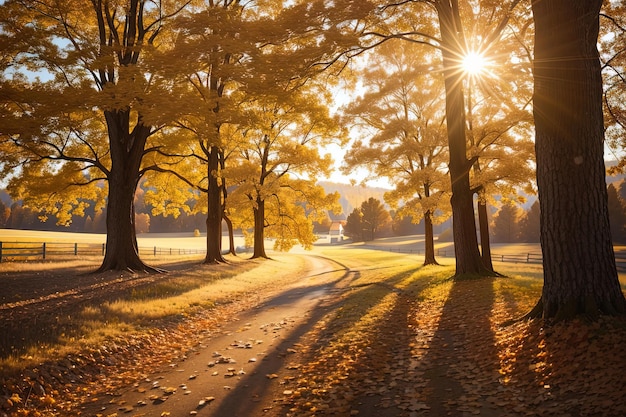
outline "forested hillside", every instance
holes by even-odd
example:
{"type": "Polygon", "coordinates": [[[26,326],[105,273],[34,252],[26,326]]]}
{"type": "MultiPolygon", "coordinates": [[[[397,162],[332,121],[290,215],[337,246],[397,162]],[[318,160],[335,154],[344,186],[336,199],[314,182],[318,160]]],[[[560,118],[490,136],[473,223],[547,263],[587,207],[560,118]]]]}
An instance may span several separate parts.
{"type": "Polygon", "coordinates": [[[384,193],[390,190],[384,188],[370,187],[355,185],[330,182],[320,182],[319,185],[321,185],[327,193],[337,192],[341,195],[339,201],[344,212],[336,218],[344,218],[363,202],[372,197],[382,202],[385,202],[384,193]]]}
{"type": "MultiPolygon", "coordinates": [[[[99,233],[106,232],[105,217],[105,210],[96,212],[92,209],[85,210],[84,216],[74,215],[71,223],[68,227],[56,225],[56,218],[49,216],[43,222],[36,210],[22,207],[21,202],[14,202],[5,191],[0,190],[0,228],[29,229],[99,233]]],[[[152,214],[152,206],[144,201],[146,187],[143,185],[138,188],[135,198],[137,232],[141,233],[152,232],[156,233],[177,232],[192,232],[197,229],[204,232],[206,228],[205,224],[206,214],[200,213],[190,213],[180,210],[177,217],[152,214]]],[[[329,214],[336,219],[344,219],[356,207],[360,206],[362,202],[372,197],[384,202],[384,193],[389,190],[382,188],[376,188],[329,182],[320,182],[326,193],[339,192],[343,213],[339,215],[329,214]]]]}

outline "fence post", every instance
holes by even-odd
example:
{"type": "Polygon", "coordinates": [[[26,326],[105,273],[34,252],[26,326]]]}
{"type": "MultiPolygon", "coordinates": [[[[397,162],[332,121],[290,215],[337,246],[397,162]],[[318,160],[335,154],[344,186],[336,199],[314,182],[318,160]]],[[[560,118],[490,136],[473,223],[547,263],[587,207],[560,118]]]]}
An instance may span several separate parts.
{"type": "Polygon", "coordinates": [[[105,254],[106,243],[103,243],[102,246],[102,256],[106,255],[105,254]]]}
{"type": "Polygon", "coordinates": [[[46,245],[45,241],[42,245],[42,259],[45,260],[46,258],[46,245]]]}
{"type": "Polygon", "coordinates": [[[0,262],[2,262],[2,243],[0,240],[0,262]]]}
{"type": "Polygon", "coordinates": [[[78,243],[75,243],[74,246],[74,255],[77,256],[78,254],[78,243]]]}
{"type": "Polygon", "coordinates": [[[157,249],[155,245],[154,247],[154,252],[153,253],[155,257],[157,253],[157,249]]]}

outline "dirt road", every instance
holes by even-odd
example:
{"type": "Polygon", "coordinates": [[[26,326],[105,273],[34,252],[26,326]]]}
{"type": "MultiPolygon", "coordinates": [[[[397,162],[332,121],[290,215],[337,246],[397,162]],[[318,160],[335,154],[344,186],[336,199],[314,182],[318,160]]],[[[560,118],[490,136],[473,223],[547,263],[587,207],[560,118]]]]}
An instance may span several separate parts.
{"type": "Polygon", "coordinates": [[[298,352],[298,341],[334,303],[335,295],[342,291],[340,283],[350,277],[350,271],[328,259],[309,256],[309,266],[300,279],[297,286],[274,294],[252,309],[237,315],[236,319],[221,326],[219,330],[199,342],[196,350],[185,359],[156,370],[139,383],[102,397],[81,407],[83,415],[91,416],[127,413],[149,417],[166,415],[177,416],[197,415],[219,417],[270,415],[279,405],[273,400],[289,393],[278,374],[286,367],[290,356],[298,352]],[[337,277],[327,283],[329,274],[337,277]]]}

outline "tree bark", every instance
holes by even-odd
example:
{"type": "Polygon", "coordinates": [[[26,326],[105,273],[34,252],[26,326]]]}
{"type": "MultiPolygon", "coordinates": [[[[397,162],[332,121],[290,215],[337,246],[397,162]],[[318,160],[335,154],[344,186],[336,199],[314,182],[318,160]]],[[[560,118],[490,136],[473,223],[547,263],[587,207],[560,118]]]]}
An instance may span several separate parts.
{"type": "Polygon", "coordinates": [[[487,206],[486,202],[479,198],[478,203],[478,215],[479,221],[480,239],[481,255],[484,266],[489,270],[494,271],[490,246],[489,225],[487,206]]]}
{"type": "Polygon", "coordinates": [[[254,218],[254,242],[253,253],[252,258],[268,258],[265,249],[264,240],[265,218],[265,202],[259,195],[256,199],[256,205],[253,210],[254,218]]]}
{"type": "Polygon", "coordinates": [[[446,95],[446,118],[450,160],[449,165],[452,195],[451,200],[453,223],[453,234],[456,263],[456,275],[471,274],[488,275],[492,273],[483,264],[478,246],[473,201],[473,193],[470,187],[470,179],[469,174],[472,163],[467,157],[467,147],[465,127],[465,105],[462,73],[459,68],[459,59],[462,55],[462,50],[464,43],[457,1],[442,0],[435,3],[438,13],[442,45],[442,52],[444,71],[444,80],[446,95]]]}
{"type": "Polygon", "coordinates": [[[229,253],[234,256],[236,256],[236,250],[234,241],[234,237],[233,224],[230,218],[226,215],[225,216],[224,214],[223,219],[227,225],[228,230],[229,242],[229,253]]]}
{"type": "Polygon", "coordinates": [[[432,217],[430,211],[424,214],[425,238],[425,254],[424,265],[439,265],[435,258],[434,243],[434,235],[432,217]]]}
{"type": "Polygon", "coordinates": [[[108,174],[108,195],[106,220],[107,232],[105,256],[101,265],[97,271],[101,272],[111,270],[124,270],[154,272],[160,272],[160,270],[146,265],[139,257],[138,248],[135,231],[134,206],[135,191],[139,181],[139,173],[145,145],[147,139],[150,134],[150,127],[143,125],[140,120],[130,133],[128,129],[130,110],[111,110],[104,112],[107,124],[111,153],[111,168],[108,174]]]}
{"type": "Polygon", "coordinates": [[[208,163],[207,167],[208,182],[207,203],[208,203],[206,224],[207,226],[207,250],[204,262],[206,264],[213,264],[226,262],[221,253],[222,231],[223,207],[221,199],[222,193],[219,177],[219,161],[220,151],[218,147],[214,145],[209,147],[208,163]]]}
{"type": "Polygon", "coordinates": [[[544,264],[544,285],[542,295],[535,312],[545,318],[566,319],[582,314],[594,317],[600,314],[626,313],[626,302],[619,284],[610,232],[603,156],[604,141],[601,68],[596,44],[599,30],[599,16],[602,0],[553,0],[549,1],[532,1],[532,8],[536,31],[534,73],[535,80],[534,109],[536,136],[537,183],[541,208],[541,242],[544,264]]]}
{"type": "MultiPolygon", "coordinates": [[[[225,178],[221,177],[222,202],[221,200],[222,208],[222,217],[227,226],[228,231],[229,245],[229,252],[231,255],[236,256],[236,250],[234,241],[234,237],[233,224],[230,218],[226,212],[226,205],[228,198],[228,192],[226,183],[225,178]]],[[[224,172],[226,161],[224,150],[220,150],[219,161],[221,172],[224,172]]]]}

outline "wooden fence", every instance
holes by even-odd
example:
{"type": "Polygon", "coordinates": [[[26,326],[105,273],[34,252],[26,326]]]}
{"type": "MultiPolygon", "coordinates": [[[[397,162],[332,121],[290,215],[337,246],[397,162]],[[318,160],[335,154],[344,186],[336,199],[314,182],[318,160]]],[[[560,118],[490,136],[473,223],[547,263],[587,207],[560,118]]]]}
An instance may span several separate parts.
{"type": "MultiPolygon", "coordinates": [[[[532,253],[512,254],[504,254],[492,253],[492,260],[496,261],[512,263],[542,264],[543,261],[541,252],[530,252],[532,253]]],[[[392,251],[390,252],[405,253],[424,254],[424,248],[417,249],[413,248],[371,245],[365,245],[361,247],[370,249],[392,251]]],[[[616,250],[615,254],[616,264],[618,272],[626,272],[626,251],[616,250]]],[[[453,248],[448,248],[446,249],[435,249],[435,256],[444,257],[453,257],[455,256],[453,248]]]]}
{"type": "MultiPolygon", "coordinates": [[[[532,253],[514,254],[502,254],[492,253],[492,260],[497,261],[515,263],[531,263],[542,264],[542,254],[531,252],[532,253]]],[[[383,246],[369,245],[365,245],[364,247],[371,249],[383,250],[400,253],[405,253],[424,254],[425,252],[424,248],[415,249],[415,248],[383,246]]],[[[454,248],[447,248],[445,249],[435,249],[435,256],[442,257],[455,257],[454,248]]]]}
{"type": "MultiPolygon", "coordinates": [[[[0,242],[0,262],[22,260],[46,260],[52,257],[93,256],[105,256],[106,244],[78,243],[35,242],[0,242]]],[[[155,246],[153,247],[139,247],[139,254],[143,256],[164,256],[206,254],[206,249],[198,249],[164,248],[155,246]]],[[[538,264],[542,264],[542,254],[534,252],[522,254],[502,254],[492,253],[492,260],[501,262],[538,264]]],[[[424,254],[424,249],[371,245],[365,245],[364,248],[402,253],[424,254]]],[[[617,271],[626,272],[626,251],[616,251],[615,255],[616,259],[617,271]]],[[[435,255],[442,257],[455,257],[453,248],[435,249],[435,255]]]]}
{"type": "MultiPolygon", "coordinates": [[[[106,244],[80,243],[33,242],[0,242],[0,262],[23,260],[46,260],[53,257],[57,258],[61,258],[84,256],[104,256],[106,249],[106,244]]],[[[196,254],[204,254],[207,250],[196,249],[164,248],[153,246],[155,247],[139,247],[139,254],[143,256],[187,255],[196,254]]]]}

